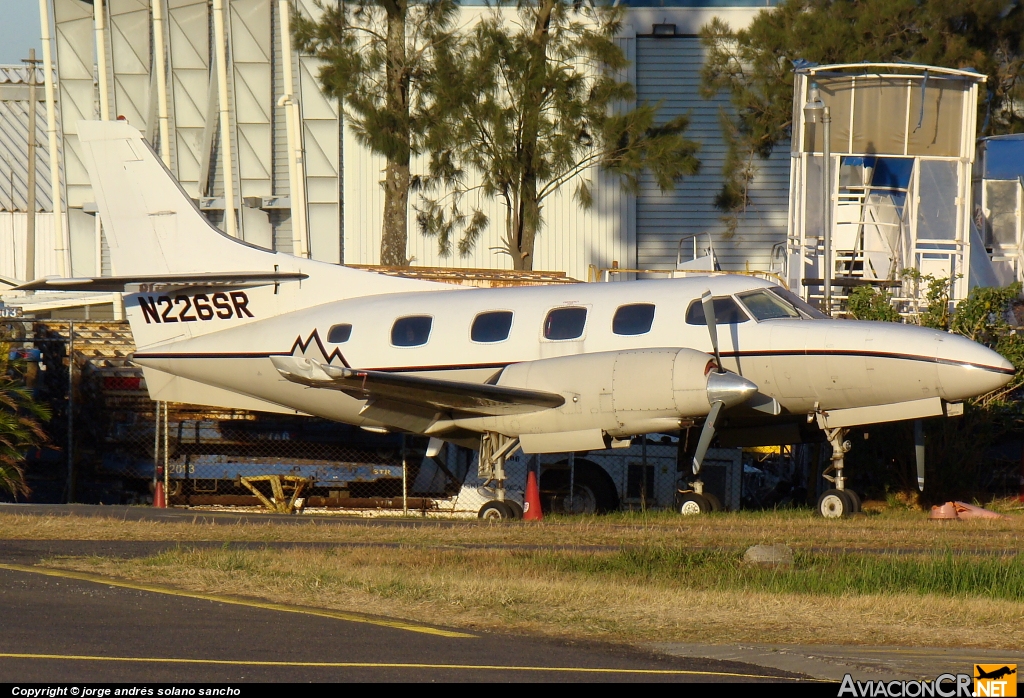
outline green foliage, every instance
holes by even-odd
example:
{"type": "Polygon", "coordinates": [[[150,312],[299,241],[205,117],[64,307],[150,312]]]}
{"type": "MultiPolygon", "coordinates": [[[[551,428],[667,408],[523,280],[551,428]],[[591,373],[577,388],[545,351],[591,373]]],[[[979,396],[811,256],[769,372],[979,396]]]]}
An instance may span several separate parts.
{"type": "Polygon", "coordinates": [[[950,302],[953,284],[959,276],[954,278],[944,277],[937,278],[931,274],[923,275],[916,269],[908,268],[903,270],[903,277],[912,284],[912,296],[920,297],[922,283],[925,287],[923,307],[917,319],[917,323],[923,326],[945,331],[950,329],[950,302]]]}
{"type": "Polygon", "coordinates": [[[12,361],[9,357],[10,346],[0,341],[0,490],[15,496],[30,494],[25,479],[22,465],[27,450],[45,443],[47,439],[40,423],[50,418],[49,408],[35,401],[24,382],[25,365],[21,362],[12,361]]]}
{"type": "Polygon", "coordinates": [[[1024,61],[1024,8],[1021,3],[993,0],[785,0],[775,7],[761,11],[746,29],[734,30],[717,18],[701,29],[701,39],[709,54],[702,72],[702,94],[707,97],[723,92],[729,95],[734,113],[735,138],[728,141],[731,154],[725,165],[726,185],[717,203],[725,211],[738,211],[745,203],[735,192],[746,190],[750,174],[737,165],[755,155],[764,158],[791,135],[793,107],[793,60],[802,59],[816,63],[909,62],[955,68],[975,68],[988,76],[979,103],[978,123],[986,136],[1024,131],[1024,86],[1020,76],[1024,61]]]}
{"type": "Polygon", "coordinates": [[[442,255],[450,254],[458,233],[460,254],[470,254],[488,221],[478,207],[471,215],[462,213],[462,198],[473,191],[467,184],[466,170],[478,172],[482,180],[475,194],[500,200],[505,212],[501,251],[511,256],[516,269],[532,269],[534,239],[542,224],[544,202],[568,183],[574,183],[574,198],[583,208],[593,205],[591,173],[596,166],[619,175],[628,191],[638,191],[640,172],[648,170],[662,189],[671,189],[681,177],[698,171],[697,144],[682,137],[688,122],[685,117],[658,124],[656,105],[643,104],[629,111],[621,106],[636,99],[633,85],[619,78],[628,63],[616,40],[625,8],[562,0],[518,0],[515,20],[499,5],[493,6],[461,41],[444,44],[445,57],[429,91],[438,110],[428,141],[432,162],[416,217],[422,234],[436,237],[442,255]]]}
{"type": "Polygon", "coordinates": [[[325,4],[322,0],[313,0],[321,14],[317,22],[297,12],[293,16],[293,32],[297,49],[323,60],[318,77],[324,93],[337,99],[344,109],[347,123],[362,144],[387,160],[381,264],[406,265],[408,192],[414,183],[410,173],[411,156],[419,152],[443,103],[433,103],[424,85],[433,79],[439,58],[447,55],[438,49],[454,37],[458,6],[455,0],[348,0],[325,4]]]}
{"type": "MultiPolygon", "coordinates": [[[[1009,434],[1019,430],[1024,417],[1019,400],[1013,399],[1014,394],[1024,383],[1024,340],[1010,322],[1014,305],[1019,302],[1022,287],[1019,282],[1000,288],[974,288],[950,313],[950,292],[954,281],[908,270],[904,275],[918,288],[925,286],[924,298],[928,306],[920,311],[920,325],[962,335],[987,346],[1011,361],[1016,370],[1014,379],[1002,388],[966,402],[962,418],[925,420],[927,479],[925,495],[933,502],[984,496],[983,485],[993,467],[987,456],[988,449],[1009,434]]],[[[913,450],[913,434],[911,421],[871,426],[871,440],[859,444],[848,457],[855,473],[860,473],[875,483],[910,491],[916,489],[916,462],[913,450]]],[[[856,301],[867,307],[881,295],[864,292],[856,301]]],[[[851,294],[850,308],[853,312],[854,299],[851,294]]],[[[865,319],[883,319],[876,316],[865,319]]]]}
{"type": "Polygon", "coordinates": [[[853,290],[848,296],[848,310],[855,319],[894,322],[900,322],[902,318],[893,306],[891,302],[892,297],[889,293],[871,286],[862,286],[853,290]]]}
{"type": "Polygon", "coordinates": [[[851,594],[936,594],[945,596],[998,598],[1020,601],[1024,599],[1024,555],[1007,558],[994,556],[972,557],[950,554],[929,556],[842,554],[797,552],[792,567],[778,567],[743,564],[741,553],[719,549],[696,549],[664,546],[625,548],[614,555],[584,556],[545,552],[522,554],[556,571],[587,575],[622,576],[659,583],[680,584],[695,590],[743,589],[759,592],[836,595],[851,594]]]}

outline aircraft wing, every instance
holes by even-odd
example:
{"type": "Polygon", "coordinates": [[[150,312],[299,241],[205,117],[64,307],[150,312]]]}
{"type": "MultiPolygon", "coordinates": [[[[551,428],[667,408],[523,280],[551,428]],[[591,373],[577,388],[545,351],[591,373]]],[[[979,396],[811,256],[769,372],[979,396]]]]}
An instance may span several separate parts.
{"type": "Polygon", "coordinates": [[[306,279],[309,275],[299,272],[281,272],[254,271],[250,272],[224,272],[154,275],[70,278],[49,276],[16,286],[14,290],[92,291],[101,292],[124,292],[129,285],[135,285],[157,287],[184,287],[188,286],[209,287],[225,286],[238,287],[251,287],[306,279]]]}
{"type": "Polygon", "coordinates": [[[442,411],[451,410],[483,415],[501,415],[525,413],[560,407],[566,399],[560,394],[485,384],[443,380],[378,371],[370,371],[327,365],[303,357],[287,356],[270,357],[279,373],[287,380],[311,387],[339,390],[360,399],[442,411]]]}

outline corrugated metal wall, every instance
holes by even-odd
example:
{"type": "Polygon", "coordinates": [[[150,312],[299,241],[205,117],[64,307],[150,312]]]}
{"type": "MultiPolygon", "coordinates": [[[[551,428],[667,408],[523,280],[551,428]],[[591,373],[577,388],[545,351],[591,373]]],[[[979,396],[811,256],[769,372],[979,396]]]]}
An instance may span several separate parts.
{"type": "MultiPolygon", "coordinates": [[[[0,276],[12,279],[25,279],[27,214],[23,212],[0,212],[0,269],[0,276]]],[[[58,274],[59,261],[56,249],[58,245],[54,235],[53,212],[37,213],[35,222],[36,262],[35,278],[58,274]]]]}
{"type": "MultiPolygon", "coordinates": [[[[0,66],[0,211],[23,211],[27,209],[28,188],[27,184],[28,116],[29,105],[28,94],[28,69],[16,66],[0,66]]],[[[52,205],[46,124],[46,114],[42,70],[36,70],[37,89],[36,130],[36,205],[38,211],[52,211],[52,205]]]]}
{"type": "Polygon", "coordinates": [[[710,231],[720,263],[724,269],[742,270],[749,263],[750,269],[767,269],[772,246],[786,238],[790,163],[788,144],[781,144],[767,161],[756,160],[757,175],[752,187],[750,207],[740,215],[735,235],[728,236],[722,212],[714,207],[714,198],[722,186],[721,172],[726,150],[720,124],[721,109],[730,109],[727,96],[705,101],[699,94],[700,69],[703,63],[703,51],[696,36],[671,37],[638,37],[637,42],[637,89],[639,101],[662,102],[662,119],[688,113],[691,119],[687,136],[700,142],[701,173],[685,179],[673,192],[661,193],[650,175],[644,177],[642,194],[637,198],[636,211],[637,262],[640,268],[670,268],[675,264],[678,242],[683,236],[710,231]]]}

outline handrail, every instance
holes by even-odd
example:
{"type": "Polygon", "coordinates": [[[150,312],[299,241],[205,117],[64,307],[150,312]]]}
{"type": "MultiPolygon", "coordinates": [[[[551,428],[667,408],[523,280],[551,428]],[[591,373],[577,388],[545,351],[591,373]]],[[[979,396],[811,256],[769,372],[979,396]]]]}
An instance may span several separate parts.
{"type": "Polygon", "coordinates": [[[670,269],[639,269],[618,267],[600,268],[591,263],[588,268],[587,282],[608,282],[612,274],[626,273],[643,274],[662,274],[667,275],[671,278],[677,278],[681,275],[704,276],[733,275],[740,275],[772,281],[789,290],[789,285],[783,277],[775,272],[758,270],[722,270],[710,272],[706,271],[693,271],[670,269]]]}
{"type": "Polygon", "coordinates": [[[677,248],[677,256],[676,265],[677,269],[684,263],[682,260],[682,244],[688,240],[693,240],[693,253],[692,260],[698,259],[698,238],[702,235],[707,237],[708,256],[712,258],[713,264],[717,266],[717,261],[714,250],[712,238],[710,232],[704,232],[684,236],[680,239],[677,248]]]}

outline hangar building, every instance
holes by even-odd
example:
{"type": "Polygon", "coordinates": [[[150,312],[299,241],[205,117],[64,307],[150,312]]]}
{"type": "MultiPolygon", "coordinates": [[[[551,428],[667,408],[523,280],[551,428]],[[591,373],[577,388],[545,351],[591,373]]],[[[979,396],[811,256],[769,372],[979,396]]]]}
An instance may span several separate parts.
{"type": "MultiPolygon", "coordinates": [[[[318,61],[295,52],[282,25],[282,5],[309,14],[318,11],[310,0],[51,0],[46,5],[56,83],[56,110],[62,159],[61,212],[65,219],[73,275],[112,273],[76,135],[79,119],[123,118],[144,132],[186,190],[213,222],[255,244],[336,263],[375,264],[380,252],[382,162],[357,143],[333,101],[322,96],[316,80],[318,61]],[[296,125],[289,140],[289,114],[296,125]]],[[[686,235],[711,233],[723,269],[767,268],[773,245],[785,241],[790,159],[785,147],[760,166],[752,203],[732,236],[711,202],[720,185],[725,146],[718,123],[726,100],[703,100],[697,92],[703,53],[695,33],[715,15],[736,27],[745,26],[764,5],[764,0],[639,0],[631,4],[621,42],[633,64],[630,71],[641,101],[661,102],[663,118],[690,113],[689,137],[701,142],[702,173],[685,179],[674,192],[662,193],[647,179],[639,196],[627,196],[610,176],[593,171],[595,206],[582,212],[568,195],[549,203],[534,268],[562,271],[585,280],[589,266],[668,268],[675,264],[678,241],[686,235]]],[[[506,256],[494,254],[500,224],[493,223],[471,257],[438,257],[435,242],[418,234],[411,214],[409,254],[416,266],[499,268],[511,265],[506,256]]],[[[500,211],[494,206],[491,221],[501,221],[500,211]]],[[[480,11],[467,2],[463,12],[480,11]]]]}

